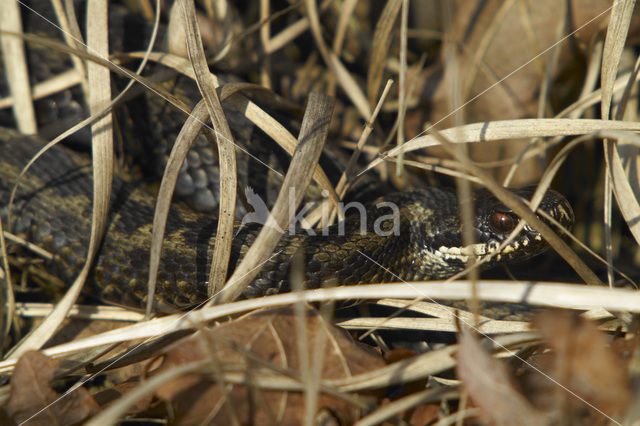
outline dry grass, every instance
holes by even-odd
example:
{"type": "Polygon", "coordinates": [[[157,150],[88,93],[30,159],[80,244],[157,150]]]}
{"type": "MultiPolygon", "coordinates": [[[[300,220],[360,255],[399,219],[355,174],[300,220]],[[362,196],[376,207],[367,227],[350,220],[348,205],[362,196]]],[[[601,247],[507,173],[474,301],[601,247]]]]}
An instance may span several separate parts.
{"type": "MultiPolygon", "coordinates": [[[[77,421],[112,425],[127,414],[150,415],[151,396],[176,405],[177,421],[244,422],[245,409],[235,391],[251,386],[260,422],[289,422],[285,390],[304,394],[301,420],[310,425],[323,407],[346,423],[377,424],[387,421],[446,424],[480,417],[488,423],[515,424],[510,404],[530,414],[521,424],[544,424],[606,419],[618,425],[636,420],[638,392],[629,385],[638,373],[626,362],[611,362],[615,355],[637,352],[637,327],[633,321],[640,312],[640,296],[634,289],[613,288],[618,267],[637,282],[640,227],[637,82],[640,61],[625,50],[637,33],[632,2],[605,3],[572,18],[590,38],[565,37],[577,28],[566,28],[565,7],[555,4],[555,20],[541,20],[541,4],[510,1],[480,9],[484,24],[465,34],[465,12],[446,2],[426,2],[422,7],[442,16],[441,28],[417,28],[418,2],[388,0],[378,12],[367,2],[300,1],[277,11],[278,2],[260,1],[260,15],[204,2],[198,10],[190,0],[179,0],[168,15],[172,31],[168,45],[151,41],[146,52],[121,52],[107,61],[105,1],[91,2],[87,52],[75,40],[53,41],[30,35],[18,36],[13,0],[0,4],[0,37],[4,61],[22,40],[72,55],[75,69],[30,87],[26,67],[3,67],[23,71],[6,74],[13,95],[0,100],[0,108],[14,107],[17,126],[27,134],[35,130],[32,100],[81,83],[92,115],[70,131],[93,125],[94,203],[92,237],[85,266],[60,303],[52,305],[13,303],[12,285],[5,261],[4,339],[16,339],[9,325],[33,317],[46,317],[24,340],[4,346],[11,351],[0,365],[0,372],[17,375],[20,356],[45,344],[68,318],[108,319],[135,323],[44,348],[45,355],[65,361],[54,369],[59,379],[88,381],[115,365],[136,364],[129,378],[143,382],[77,421]],[[289,219],[289,187],[301,195],[312,180],[329,194],[328,200],[335,205],[359,175],[366,173],[403,188],[448,175],[483,185],[537,229],[589,287],[561,281],[553,270],[541,272],[535,282],[477,280],[374,285],[299,292],[231,303],[273,252],[279,236],[266,226],[238,268],[226,280],[232,239],[237,176],[234,142],[222,109],[222,102],[241,112],[293,157],[272,213],[282,229],[289,219]],[[143,320],[138,312],[117,308],[75,306],[106,222],[113,158],[110,112],[127,94],[112,97],[110,72],[131,79],[190,115],[177,140],[159,190],[150,263],[149,294],[152,302],[166,219],[178,172],[191,144],[203,127],[217,147],[221,164],[221,200],[217,237],[210,278],[212,303],[187,313],[143,320]],[[338,321],[343,328],[366,331],[388,357],[388,366],[371,363],[370,372],[360,372],[348,363],[363,355],[340,345],[327,317],[321,323],[327,334],[315,335],[305,303],[363,299],[404,312],[386,317],[365,316],[338,321]],[[285,349],[293,337],[298,367],[261,358],[250,344],[257,337],[247,334],[233,359],[218,359],[217,321],[258,310],[295,305],[295,325],[288,336],[270,324],[255,323],[277,336],[273,350],[280,358],[295,357],[285,349]],[[549,336],[549,324],[518,321],[499,321],[433,303],[438,300],[473,300],[485,302],[508,302],[589,311],[582,316],[599,322],[600,332],[581,322],[556,317],[568,350],[549,336]],[[553,182],[576,202],[576,240],[601,255],[602,267],[575,244],[568,244],[535,216],[536,205],[553,182]],[[475,345],[473,336],[420,354],[389,350],[379,331],[459,331],[470,327],[485,338],[485,348],[475,345]],[[180,330],[198,330],[195,340],[205,355],[147,377],[139,363],[177,350],[160,339],[180,330]],[[147,61],[197,81],[203,100],[191,111],[144,70],[147,61]],[[300,133],[295,136],[260,106],[259,93],[272,89],[293,103],[308,102],[300,133]],[[178,376],[208,383],[189,395],[194,400],[220,383],[220,395],[209,412],[180,412],[178,395],[162,393],[178,376]],[[335,189],[317,161],[330,129],[329,142],[353,148],[352,159],[335,189]],[[501,186],[511,182],[539,182],[537,196],[526,204],[501,186]],[[218,69],[235,69],[262,86],[225,83],[218,69]],[[343,377],[329,376],[323,362],[336,351],[346,372],[343,377]],[[531,47],[519,61],[528,66],[501,69],[514,55],[511,45],[531,47]],[[518,367],[533,369],[549,382],[532,387],[518,367]],[[375,391],[400,386],[406,396],[390,401],[375,391]],[[562,83],[585,75],[577,94],[563,91],[562,83]],[[311,89],[337,97],[334,125],[329,127],[333,105],[324,95],[310,94],[311,89]],[[613,388],[623,393],[616,405],[600,394],[613,388]],[[145,58],[136,73],[123,67],[131,58],[145,58]],[[603,211],[588,208],[592,196],[600,197],[603,211]],[[556,404],[538,401],[544,392],[555,395],[556,404]],[[574,334],[593,344],[585,349],[573,338],[574,334]],[[513,28],[523,31],[522,41],[509,35],[513,28]],[[598,171],[588,167],[589,156],[597,158],[598,171]],[[398,82],[390,89],[381,87],[388,77],[398,82]],[[551,367],[542,347],[557,357],[551,367]],[[560,63],[574,64],[568,78],[560,63]],[[597,369],[605,370],[607,379],[588,372],[597,369]],[[541,34],[556,34],[547,46],[541,34]],[[509,369],[494,358],[510,358],[509,369]],[[424,33],[437,39],[406,38],[424,33]],[[422,49],[431,52],[426,67],[422,49]],[[493,401],[488,395],[502,396],[502,402],[493,401]],[[272,395],[285,396],[271,405],[272,395]],[[601,332],[611,333],[605,345],[601,332]],[[487,102],[474,110],[474,101],[487,102]],[[388,147],[394,137],[399,145],[388,147]]],[[[41,408],[51,417],[55,397],[16,409],[16,392],[7,384],[0,388],[0,401],[14,421],[24,421],[41,408]]],[[[159,5],[140,0],[141,10],[155,11],[155,29],[159,29],[159,5]]],[[[78,37],[74,16],[67,15],[61,24],[78,37]]],[[[12,63],[23,64],[25,60],[11,53],[12,63]]],[[[320,207],[309,216],[320,220],[320,207]]]]}

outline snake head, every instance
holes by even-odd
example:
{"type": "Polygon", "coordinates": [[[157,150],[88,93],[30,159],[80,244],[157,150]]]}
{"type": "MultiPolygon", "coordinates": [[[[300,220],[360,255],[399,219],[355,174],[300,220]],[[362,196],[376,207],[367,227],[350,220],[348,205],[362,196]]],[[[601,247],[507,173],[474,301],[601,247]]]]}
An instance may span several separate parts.
{"type": "MultiPolygon", "coordinates": [[[[411,224],[411,232],[413,247],[405,257],[410,258],[415,268],[406,274],[406,279],[444,279],[464,270],[469,264],[482,260],[483,268],[489,268],[498,264],[522,261],[542,253],[549,247],[541,233],[528,224],[510,240],[509,237],[521,221],[518,215],[498,200],[486,189],[475,190],[473,195],[474,215],[473,223],[474,243],[464,246],[463,235],[456,192],[434,188],[423,188],[395,200],[404,205],[400,210],[408,217],[407,222],[411,224]]],[[[549,190],[545,195],[537,211],[539,219],[557,229],[551,222],[555,221],[564,228],[570,229],[574,219],[573,212],[567,200],[557,192],[549,190]],[[546,220],[545,215],[554,220],[546,220]]],[[[512,191],[517,195],[528,200],[533,194],[535,187],[512,191]]]]}
{"type": "MultiPolygon", "coordinates": [[[[511,209],[503,204],[487,190],[480,190],[475,193],[474,201],[475,209],[475,230],[476,244],[474,244],[474,254],[478,256],[493,255],[493,262],[524,260],[541,253],[546,250],[548,246],[542,234],[529,224],[525,224],[523,229],[510,241],[501,247],[521,220],[511,209]]],[[[574,223],[574,215],[571,207],[566,199],[556,191],[548,190],[544,196],[537,210],[537,217],[555,230],[559,230],[554,221],[569,231],[574,223]]],[[[527,200],[533,196],[535,186],[512,191],[517,195],[527,200]]]]}

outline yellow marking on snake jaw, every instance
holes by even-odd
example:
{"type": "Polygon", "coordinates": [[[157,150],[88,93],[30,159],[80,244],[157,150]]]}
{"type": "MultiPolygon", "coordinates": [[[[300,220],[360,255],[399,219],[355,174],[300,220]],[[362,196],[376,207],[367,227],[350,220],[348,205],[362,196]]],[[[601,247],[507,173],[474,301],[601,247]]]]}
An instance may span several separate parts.
{"type": "Polygon", "coordinates": [[[445,260],[457,259],[464,263],[468,262],[470,256],[471,257],[478,259],[487,254],[487,244],[478,243],[463,247],[452,247],[440,246],[435,252],[438,256],[445,260]]]}

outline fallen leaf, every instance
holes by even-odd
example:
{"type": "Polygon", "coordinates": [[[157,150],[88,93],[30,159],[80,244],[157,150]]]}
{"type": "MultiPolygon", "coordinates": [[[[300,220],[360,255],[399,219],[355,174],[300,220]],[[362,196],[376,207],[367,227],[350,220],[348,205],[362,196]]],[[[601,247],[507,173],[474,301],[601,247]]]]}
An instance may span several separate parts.
{"type": "Polygon", "coordinates": [[[58,362],[37,351],[29,351],[20,357],[16,365],[11,382],[10,393],[5,409],[13,421],[22,425],[65,425],[78,423],[98,411],[99,407],[85,388],[80,387],[63,396],[50,387],[50,382],[54,376],[58,362]]]}
{"type": "Polygon", "coordinates": [[[440,415],[440,406],[437,404],[423,404],[416,407],[411,414],[409,423],[412,425],[426,425],[435,423],[438,419],[440,415]]]}
{"type": "MultiPolygon", "coordinates": [[[[555,0],[531,0],[506,2],[499,0],[469,2],[469,0],[453,2],[452,22],[447,34],[455,46],[455,67],[445,48],[441,54],[441,66],[433,67],[427,88],[436,86],[432,99],[432,112],[428,122],[437,123],[440,130],[455,125],[453,111],[462,116],[462,123],[469,123],[539,116],[538,110],[543,82],[548,78],[550,83],[544,116],[551,116],[578,99],[584,75],[587,52],[580,46],[588,46],[593,36],[605,26],[609,13],[601,14],[612,6],[610,0],[598,0],[574,2],[559,2],[555,0]],[[549,63],[553,57],[552,53],[558,55],[555,65],[547,76],[549,63]],[[578,28],[582,29],[559,44],[560,39],[578,28]],[[461,99],[456,102],[451,95],[460,92],[461,99]],[[461,87],[459,92],[454,92],[453,87],[461,87]],[[571,26],[561,30],[567,23],[571,26]],[[460,103],[465,106],[458,111],[460,103]],[[577,37],[582,43],[576,42],[577,37]]],[[[470,144],[470,154],[476,162],[490,162],[518,157],[529,142],[528,140],[510,140],[486,144],[470,144]]],[[[543,169],[538,158],[521,162],[512,185],[516,186],[539,180],[543,169]]],[[[500,179],[507,173],[508,167],[496,168],[496,177],[500,179]]],[[[429,149],[435,155],[442,155],[442,150],[429,149]]]]}
{"type": "MultiPolygon", "coordinates": [[[[381,367],[384,363],[378,354],[353,341],[344,331],[328,323],[313,309],[307,310],[304,326],[309,356],[308,363],[303,362],[298,344],[296,316],[291,308],[282,308],[257,311],[246,316],[195,335],[177,344],[163,355],[162,365],[152,373],[158,373],[182,364],[212,358],[212,370],[204,374],[191,374],[169,382],[157,390],[156,396],[162,400],[170,403],[175,417],[175,424],[198,424],[204,422],[219,424],[230,424],[233,416],[240,424],[303,424],[305,417],[305,396],[303,392],[269,389],[251,384],[263,373],[268,372],[277,378],[280,370],[282,378],[301,377],[303,365],[310,372],[319,367],[314,362],[315,356],[321,355],[320,380],[343,378],[381,367]],[[231,371],[242,372],[246,384],[227,384],[222,388],[212,371],[216,372],[231,371]]],[[[344,399],[320,392],[316,404],[316,416],[329,412],[342,422],[351,423],[357,419],[361,409],[344,399]]]]}
{"type": "Polygon", "coordinates": [[[459,349],[456,356],[458,362],[456,370],[458,378],[462,381],[462,385],[471,399],[481,410],[483,420],[492,425],[543,425],[547,424],[545,417],[528,402],[526,398],[517,391],[513,385],[511,377],[504,364],[491,356],[469,329],[463,328],[460,335],[459,344],[459,349]]]}
{"type": "Polygon", "coordinates": [[[598,330],[596,323],[580,317],[575,313],[563,312],[546,312],[535,318],[534,324],[553,351],[540,365],[557,383],[546,380],[548,389],[542,391],[555,395],[556,408],[570,411],[564,415],[575,415],[587,408],[598,418],[602,419],[603,412],[609,415],[623,413],[630,403],[630,394],[627,370],[627,362],[612,349],[607,335],[598,330]],[[561,407],[565,400],[569,406],[561,407]]]}
{"type": "MultiPolygon", "coordinates": [[[[475,2],[459,1],[455,4],[449,36],[459,44],[460,48],[457,52],[458,68],[461,72],[462,83],[468,90],[467,96],[462,102],[474,99],[465,109],[466,122],[486,121],[490,120],[536,116],[539,88],[551,56],[546,50],[558,41],[558,27],[565,24],[564,19],[570,20],[572,27],[559,37],[589,22],[578,34],[584,44],[588,44],[593,35],[604,28],[608,14],[597,16],[611,7],[611,2],[607,0],[582,1],[580,5],[569,9],[569,18],[565,17],[565,3],[552,0],[527,0],[523,2],[506,2],[493,0],[475,2]],[[499,80],[499,85],[486,91],[499,80]],[[477,100],[473,98],[482,94],[477,100]]],[[[450,88],[445,82],[453,77],[447,68],[434,97],[433,121],[439,120],[451,111],[450,88]]],[[[552,79],[578,58],[572,50],[576,48],[575,43],[567,42],[558,44],[561,56],[552,79]]]]}

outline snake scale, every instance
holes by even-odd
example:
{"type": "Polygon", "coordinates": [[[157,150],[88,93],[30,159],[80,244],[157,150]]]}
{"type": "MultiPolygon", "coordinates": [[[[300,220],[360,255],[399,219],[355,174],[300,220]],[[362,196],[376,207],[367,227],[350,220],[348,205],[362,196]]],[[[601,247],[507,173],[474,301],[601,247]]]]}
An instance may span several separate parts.
{"type": "MultiPolygon", "coordinates": [[[[388,210],[377,208],[375,201],[367,208],[363,234],[359,215],[348,216],[345,223],[330,228],[326,234],[310,235],[305,231],[284,235],[275,251],[258,276],[244,292],[246,298],[289,290],[290,258],[299,251],[304,255],[304,285],[308,288],[336,285],[446,278],[464,269],[468,261],[493,253],[485,267],[527,259],[544,251],[547,245],[535,230],[527,226],[518,237],[497,254],[496,249],[518,222],[518,218],[485,190],[477,190],[474,195],[476,245],[462,248],[462,232],[455,191],[427,186],[413,191],[387,194],[380,200],[398,206],[398,215],[390,218],[388,210]],[[380,229],[398,231],[389,235],[381,235],[380,229]]],[[[36,137],[24,136],[9,128],[0,127],[0,211],[4,220],[10,212],[9,229],[54,254],[53,269],[64,281],[71,282],[84,263],[88,245],[91,213],[92,183],[88,157],[64,147],[55,147],[43,155],[22,179],[11,212],[7,208],[9,194],[22,168],[44,143],[36,137]]],[[[154,198],[145,185],[130,183],[115,177],[108,227],[86,288],[88,294],[110,302],[135,307],[143,307],[145,303],[154,198]]],[[[159,271],[156,297],[159,307],[186,308],[207,299],[206,285],[216,228],[216,219],[176,203],[170,211],[159,271]]],[[[194,151],[176,191],[196,197],[195,206],[212,208],[217,203],[214,192],[218,179],[209,172],[212,166],[207,160],[211,148],[201,136],[200,151],[194,151]]],[[[566,199],[555,191],[548,191],[539,208],[567,228],[573,224],[573,213],[566,199]]],[[[261,226],[249,223],[239,228],[233,242],[230,272],[236,266],[255,239],[261,226]]],[[[147,137],[161,145],[170,145],[177,128],[167,128],[173,120],[164,120],[152,104],[148,104],[155,123],[146,127],[147,137]]],[[[247,145],[251,136],[241,124],[234,129],[238,145],[247,145]]],[[[253,173],[249,162],[240,164],[239,170],[249,179],[253,173]]],[[[526,198],[532,194],[531,190],[519,190],[518,194],[526,198]]],[[[77,119],[79,108],[73,108],[72,121],[77,119]]],[[[61,121],[59,115],[48,121],[55,124],[61,121]]],[[[55,114],[69,116],[64,107],[55,114]]],[[[135,107],[129,109],[135,122],[135,107]]],[[[33,48],[29,55],[37,55],[33,48]]]]}

